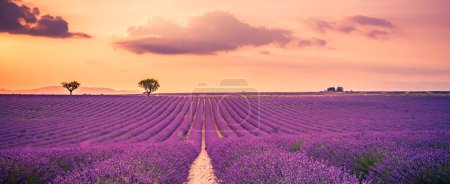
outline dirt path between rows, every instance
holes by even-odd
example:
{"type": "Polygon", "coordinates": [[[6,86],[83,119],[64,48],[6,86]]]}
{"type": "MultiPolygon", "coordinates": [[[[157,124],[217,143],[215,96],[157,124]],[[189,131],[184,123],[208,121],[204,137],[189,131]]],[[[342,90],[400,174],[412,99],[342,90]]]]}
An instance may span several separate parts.
{"type": "Polygon", "coordinates": [[[215,177],[213,168],[211,162],[210,157],[209,157],[205,148],[205,128],[203,123],[202,134],[202,142],[201,151],[199,155],[196,159],[191,166],[189,173],[188,182],[188,184],[216,184],[218,183],[216,177],[215,177]]]}

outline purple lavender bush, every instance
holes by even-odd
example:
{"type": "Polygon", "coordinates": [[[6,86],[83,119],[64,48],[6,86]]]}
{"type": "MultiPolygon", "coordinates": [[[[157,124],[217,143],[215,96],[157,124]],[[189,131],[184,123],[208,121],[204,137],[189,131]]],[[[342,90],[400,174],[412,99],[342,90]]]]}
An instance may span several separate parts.
{"type": "Polygon", "coordinates": [[[207,148],[210,157],[217,176],[222,183],[448,183],[449,179],[448,173],[450,160],[449,147],[450,133],[443,131],[405,131],[403,132],[372,132],[337,134],[324,134],[318,135],[314,134],[299,136],[276,136],[259,138],[233,139],[220,140],[212,139],[207,148]]]}
{"type": "Polygon", "coordinates": [[[448,151],[439,150],[425,151],[419,151],[408,149],[403,149],[398,151],[390,157],[386,157],[383,161],[371,168],[369,175],[370,180],[376,183],[405,183],[403,182],[412,183],[450,183],[450,155],[448,151]]]}
{"type": "Polygon", "coordinates": [[[232,139],[220,141],[213,145],[209,145],[208,150],[215,172],[221,183],[358,183],[356,176],[349,174],[342,168],[333,166],[328,166],[321,162],[315,160],[303,153],[299,154],[293,154],[280,149],[274,145],[265,143],[263,140],[257,138],[245,141],[239,139],[232,139]]]}
{"type": "Polygon", "coordinates": [[[182,183],[186,181],[188,175],[189,167],[196,157],[199,150],[189,143],[167,143],[148,145],[141,144],[131,145],[93,146],[79,148],[75,147],[50,149],[51,148],[42,149],[36,148],[28,150],[7,150],[0,151],[0,183],[112,183],[116,182],[123,183],[182,183]]]}
{"type": "Polygon", "coordinates": [[[281,137],[274,139],[268,139],[264,141],[276,144],[284,150],[291,152],[305,153],[317,160],[321,160],[328,165],[342,167],[348,170],[353,174],[357,175],[360,181],[369,181],[375,183],[444,183],[448,182],[448,175],[450,156],[448,149],[450,146],[450,133],[443,131],[407,131],[403,132],[376,132],[318,135],[312,135],[300,137],[281,137]]]}
{"type": "Polygon", "coordinates": [[[91,165],[96,162],[109,159],[115,154],[117,154],[117,151],[97,147],[92,150],[88,149],[78,149],[73,147],[69,148],[46,149],[42,148],[26,149],[20,149],[4,150],[0,151],[0,183],[48,183],[58,176],[68,174],[69,172],[73,172],[83,170],[84,167],[91,165]]]}
{"type": "Polygon", "coordinates": [[[147,98],[136,96],[75,96],[70,98],[63,96],[0,95],[0,183],[182,183],[186,181],[190,165],[200,151],[204,132],[207,151],[211,159],[215,174],[221,183],[449,183],[449,147],[450,97],[413,97],[385,95],[353,96],[334,96],[270,95],[241,97],[233,96],[228,97],[180,94],[173,96],[155,96],[147,98]]]}

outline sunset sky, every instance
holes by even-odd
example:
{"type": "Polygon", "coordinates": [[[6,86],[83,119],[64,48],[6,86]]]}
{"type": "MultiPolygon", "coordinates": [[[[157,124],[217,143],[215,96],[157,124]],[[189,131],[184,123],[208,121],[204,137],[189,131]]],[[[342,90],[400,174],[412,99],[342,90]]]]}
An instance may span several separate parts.
{"type": "Polygon", "coordinates": [[[341,1],[325,0],[308,1],[304,0],[229,0],[225,1],[205,0],[26,0],[19,1],[0,0],[0,88],[15,90],[59,85],[63,81],[78,80],[83,86],[104,87],[125,90],[138,90],[138,80],[146,78],[157,78],[161,85],[159,92],[192,92],[201,82],[216,88],[221,80],[231,78],[246,79],[250,86],[260,91],[314,91],[323,90],[330,86],[342,86],[348,90],[450,90],[450,0],[410,0],[406,1],[352,0],[341,1]]]}

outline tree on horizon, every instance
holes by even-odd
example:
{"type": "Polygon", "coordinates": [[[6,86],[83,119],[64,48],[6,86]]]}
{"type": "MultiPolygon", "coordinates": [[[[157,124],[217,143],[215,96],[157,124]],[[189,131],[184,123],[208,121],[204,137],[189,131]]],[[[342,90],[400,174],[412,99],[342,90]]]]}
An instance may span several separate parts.
{"type": "Polygon", "coordinates": [[[151,78],[153,79],[146,79],[142,80],[138,83],[139,85],[139,87],[141,87],[145,89],[145,92],[147,95],[148,96],[153,92],[157,90],[160,86],[158,80],[151,78]]]}
{"type": "Polygon", "coordinates": [[[329,89],[328,87],[326,91],[329,92],[335,92],[336,90],[336,88],[334,87],[329,87],[329,89]]]}
{"type": "Polygon", "coordinates": [[[70,95],[72,95],[72,92],[80,86],[80,83],[76,81],[71,81],[73,82],[63,82],[60,84],[70,92],[70,95]]]}

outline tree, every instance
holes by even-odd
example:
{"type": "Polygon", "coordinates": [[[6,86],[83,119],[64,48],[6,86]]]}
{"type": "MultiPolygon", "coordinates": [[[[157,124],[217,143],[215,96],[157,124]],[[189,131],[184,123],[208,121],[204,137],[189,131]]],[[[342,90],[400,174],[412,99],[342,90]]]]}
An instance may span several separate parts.
{"type": "Polygon", "coordinates": [[[331,92],[335,92],[336,91],[335,87],[330,87],[325,91],[331,92]]]}
{"type": "Polygon", "coordinates": [[[70,95],[72,95],[72,92],[80,86],[80,82],[79,84],[77,81],[73,81],[68,83],[67,82],[63,82],[60,84],[70,92],[70,95]]]}
{"type": "Polygon", "coordinates": [[[158,81],[157,80],[152,78],[153,79],[146,79],[142,80],[138,83],[139,85],[139,87],[141,87],[145,89],[145,94],[146,92],[148,97],[151,93],[152,92],[156,91],[160,86],[158,81]]]}
{"type": "Polygon", "coordinates": [[[344,92],[344,88],[342,87],[337,87],[336,90],[338,92],[344,92]]]}

